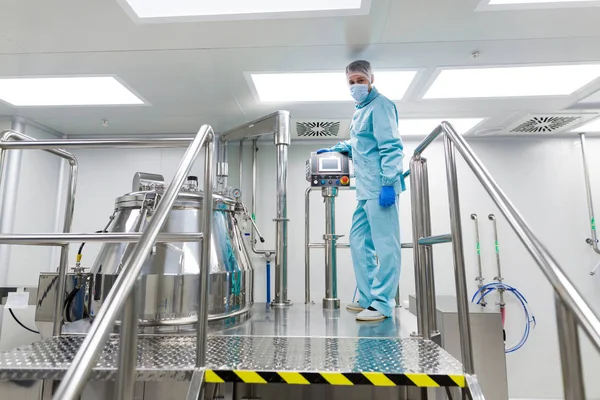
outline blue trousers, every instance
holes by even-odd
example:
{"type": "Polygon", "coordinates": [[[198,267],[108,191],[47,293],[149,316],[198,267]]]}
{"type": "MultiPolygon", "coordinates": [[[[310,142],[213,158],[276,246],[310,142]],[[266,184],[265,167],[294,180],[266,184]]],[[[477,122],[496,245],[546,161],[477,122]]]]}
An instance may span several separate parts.
{"type": "Polygon", "coordinates": [[[359,201],[353,216],[350,238],[351,253],[358,289],[360,295],[359,304],[364,308],[372,307],[380,312],[385,316],[390,317],[395,306],[395,297],[397,293],[401,267],[401,248],[398,200],[394,206],[386,208],[380,207],[378,199],[359,201]]]}

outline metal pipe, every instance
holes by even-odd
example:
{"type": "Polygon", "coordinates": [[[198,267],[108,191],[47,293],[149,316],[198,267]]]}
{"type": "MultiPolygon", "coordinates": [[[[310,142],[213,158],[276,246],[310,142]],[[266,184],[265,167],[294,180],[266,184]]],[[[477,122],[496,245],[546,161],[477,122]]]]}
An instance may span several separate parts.
{"type": "MultiPolygon", "coordinates": [[[[22,234],[0,235],[0,244],[15,245],[50,246],[62,246],[71,243],[85,242],[88,243],[92,242],[113,243],[137,243],[143,235],[140,233],[92,233],[88,234],[74,233],[43,233],[41,234],[22,234]]],[[[203,233],[167,233],[159,235],[156,241],[158,243],[181,242],[193,242],[197,241],[203,237],[203,233]]]]}
{"type": "Polygon", "coordinates": [[[583,166],[588,208],[591,235],[590,239],[593,250],[600,255],[600,250],[598,242],[595,220],[594,210],[593,205],[593,201],[590,178],[589,169],[589,165],[587,161],[586,152],[586,142],[585,133],[579,133],[580,139],[583,166]]]}
{"type": "MultiPolygon", "coordinates": [[[[318,246],[310,243],[310,194],[313,189],[312,187],[308,187],[305,191],[305,304],[310,304],[311,300],[310,285],[310,248],[312,247],[316,248],[318,246]]],[[[322,244],[322,247],[325,247],[325,244],[322,244]]],[[[340,245],[336,243],[336,246],[340,245]]]]}
{"type": "MultiPolygon", "coordinates": [[[[502,284],[503,280],[500,260],[499,249],[499,242],[498,235],[497,222],[496,218],[494,214],[489,214],[488,219],[492,221],[494,234],[494,239],[496,258],[497,272],[497,276],[493,278],[499,283],[502,284]]],[[[505,290],[502,287],[498,289],[500,302],[499,303],[500,308],[503,309],[506,304],[504,300],[504,294],[505,290]]]]}
{"type": "Polygon", "coordinates": [[[337,188],[329,187],[324,187],[321,192],[325,202],[325,219],[326,225],[324,238],[325,244],[325,296],[323,299],[323,309],[336,309],[340,308],[340,300],[337,295],[337,251],[336,244],[338,236],[335,232],[335,198],[337,195],[337,188]]]}
{"type": "MultiPolygon", "coordinates": [[[[205,196],[203,207],[203,232],[205,238],[202,243],[202,251],[200,268],[199,291],[199,295],[202,300],[199,305],[197,331],[197,343],[196,366],[200,368],[206,367],[206,346],[208,327],[209,282],[209,278],[212,242],[213,213],[212,206],[212,194],[211,200],[207,201],[205,196]]],[[[207,145],[205,149],[204,194],[212,193],[213,161],[213,146],[207,145]]]]}
{"type": "Polygon", "coordinates": [[[568,308],[574,313],[577,320],[597,349],[600,351],[600,321],[591,308],[563,271],[552,255],[538,239],[501,189],[467,143],[465,139],[454,131],[448,123],[443,122],[444,129],[466,162],[500,210],[535,261],[568,308]]]}
{"type": "MultiPolygon", "coordinates": [[[[49,141],[40,141],[23,133],[24,129],[24,125],[12,125],[17,128],[6,130],[0,132],[0,151],[3,149],[7,150],[10,149],[29,149],[36,148],[35,144],[51,143],[49,141]],[[6,142],[10,140],[15,140],[19,142],[6,142]],[[29,142],[34,142],[33,144],[29,142]]],[[[72,154],[61,149],[59,145],[54,145],[52,146],[46,146],[42,149],[52,154],[56,155],[73,163],[77,163],[77,159],[72,154]]],[[[70,143],[70,140],[59,140],[51,142],[54,143],[70,143]]]]}
{"type": "MultiPolygon", "coordinates": [[[[475,374],[474,364],[471,331],[469,308],[469,301],[467,288],[465,262],[463,244],[457,172],[454,146],[449,136],[444,134],[444,141],[446,164],[446,169],[450,216],[455,273],[455,281],[457,297],[457,306],[461,348],[462,360],[464,371],[468,374],[475,374]]],[[[449,125],[443,128],[454,133],[453,128],[449,125]]]]}
{"type": "MultiPolygon", "coordinates": [[[[427,298],[428,313],[430,334],[432,338],[439,334],[437,327],[437,311],[436,302],[435,279],[435,272],[433,262],[433,249],[429,246],[423,247],[423,258],[426,277],[425,291],[427,298]]],[[[428,167],[426,158],[421,157],[422,170],[421,179],[422,208],[423,226],[423,233],[424,237],[431,237],[432,233],[431,222],[430,197],[429,192],[428,167]]],[[[439,339],[437,344],[442,344],[439,339]]]]}
{"type": "MultiPolygon", "coordinates": [[[[182,186],[202,146],[206,145],[210,148],[210,143],[214,134],[210,126],[204,125],[200,129],[196,137],[190,145],[185,154],[169,187],[155,211],[154,215],[132,254],[131,258],[117,279],[92,325],[80,348],[76,354],[53,398],[57,400],[75,400],[84,388],[92,368],[113,326],[115,320],[119,314],[138,277],[147,256],[151,250],[159,233],[167,218],[182,186]]],[[[205,173],[205,188],[207,180],[212,180],[212,174],[205,173]]],[[[210,240],[203,241],[203,249],[206,249],[210,240]]],[[[207,251],[203,252],[204,260],[209,254],[210,246],[207,251]]],[[[209,217],[205,224],[210,229],[209,223],[213,219],[209,217]]],[[[207,158],[212,155],[211,150],[207,148],[207,158]]],[[[211,193],[212,186],[209,191],[204,193],[211,193]]]]}
{"type": "Polygon", "coordinates": [[[185,147],[189,145],[192,140],[191,138],[176,138],[162,139],[106,139],[102,140],[96,139],[77,140],[65,139],[38,141],[0,142],[0,147],[7,150],[16,149],[29,149],[52,150],[70,148],[164,148],[185,147]]]}
{"type": "MultiPolygon", "coordinates": [[[[469,216],[474,222],[475,229],[476,245],[476,251],[478,270],[478,275],[475,279],[478,283],[478,289],[481,294],[483,294],[482,290],[484,279],[482,269],[482,262],[481,251],[480,238],[478,218],[477,214],[473,213],[469,216]]],[[[485,300],[485,297],[482,297],[480,305],[485,306],[488,304],[485,300]]]]}
{"type": "Polygon", "coordinates": [[[411,196],[413,242],[414,254],[413,254],[415,274],[415,285],[417,308],[418,334],[425,339],[430,339],[430,332],[428,313],[428,298],[426,294],[427,277],[425,269],[423,265],[425,261],[424,246],[419,246],[418,239],[423,236],[423,209],[422,207],[423,197],[421,181],[422,181],[423,166],[420,156],[416,155],[411,160],[410,164],[411,196]]]}
{"type": "Polygon", "coordinates": [[[584,382],[583,381],[584,374],[582,366],[581,353],[579,341],[577,321],[572,312],[566,306],[561,299],[559,295],[555,293],[555,303],[558,326],[558,335],[562,369],[565,400],[575,400],[586,399],[584,382]]]}
{"type": "Polygon", "coordinates": [[[288,223],[287,214],[287,183],[288,161],[288,144],[277,144],[277,184],[276,191],[277,201],[276,232],[275,271],[275,296],[273,301],[273,305],[280,306],[289,304],[287,289],[287,227],[288,223]]]}
{"type": "MultiPolygon", "coordinates": [[[[251,217],[253,221],[255,220],[256,210],[256,179],[257,172],[256,153],[258,150],[257,143],[257,139],[254,138],[252,148],[252,194],[251,205],[252,213],[251,217]]],[[[251,248],[253,253],[261,255],[269,256],[275,253],[275,250],[258,250],[256,247],[255,231],[253,229],[251,232],[251,248]]]]}
{"type": "Polygon", "coordinates": [[[243,156],[244,156],[243,151],[244,147],[243,146],[244,140],[241,140],[239,146],[239,188],[242,192],[243,193],[243,156]]]}
{"type": "Polygon", "coordinates": [[[215,145],[217,148],[217,166],[216,170],[217,180],[217,192],[223,192],[227,188],[228,170],[228,142],[224,140],[223,141],[221,136],[219,139],[215,141],[215,145]]]}
{"type": "Polygon", "coordinates": [[[123,313],[120,336],[119,357],[118,371],[116,393],[116,400],[129,400],[134,399],[136,378],[138,343],[138,325],[140,309],[140,299],[137,297],[140,290],[136,281],[125,304],[123,313]]]}
{"type": "Polygon", "coordinates": [[[419,245],[431,246],[432,245],[446,243],[451,243],[452,241],[452,235],[450,234],[444,234],[442,235],[423,237],[419,239],[419,245]]]}

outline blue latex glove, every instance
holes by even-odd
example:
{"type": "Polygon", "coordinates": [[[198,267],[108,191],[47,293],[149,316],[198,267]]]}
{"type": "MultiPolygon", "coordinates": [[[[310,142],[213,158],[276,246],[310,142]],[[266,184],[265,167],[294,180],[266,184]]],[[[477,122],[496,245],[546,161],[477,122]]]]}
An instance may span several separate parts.
{"type": "Polygon", "coordinates": [[[383,186],[379,196],[379,205],[386,208],[394,205],[396,200],[396,194],[393,186],[383,186]]]}
{"type": "Polygon", "coordinates": [[[317,152],[315,153],[320,154],[330,152],[334,151],[333,150],[329,148],[324,148],[317,150],[317,152]]]}

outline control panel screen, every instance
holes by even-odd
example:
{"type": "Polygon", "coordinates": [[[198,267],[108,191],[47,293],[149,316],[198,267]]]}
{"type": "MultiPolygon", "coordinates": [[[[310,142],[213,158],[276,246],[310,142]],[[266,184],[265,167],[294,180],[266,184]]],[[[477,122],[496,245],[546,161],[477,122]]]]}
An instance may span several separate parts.
{"type": "Polygon", "coordinates": [[[322,172],[341,172],[341,160],[338,158],[320,158],[319,161],[319,170],[322,172]]]}

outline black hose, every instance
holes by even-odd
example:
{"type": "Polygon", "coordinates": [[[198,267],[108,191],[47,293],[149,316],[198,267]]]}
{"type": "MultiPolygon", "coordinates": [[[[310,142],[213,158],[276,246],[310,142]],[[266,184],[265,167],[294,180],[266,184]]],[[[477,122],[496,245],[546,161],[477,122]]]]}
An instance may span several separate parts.
{"type": "Polygon", "coordinates": [[[449,387],[445,387],[446,393],[448,397],[449,400],[453,400],[452,394],[449,387]]]}
{"type": "MultiPolygon", "coordinates": [[[[81,255],[84,247],[86,243],[87,242],[82,242],[78,250],[78,255],[81,255]]],[[[108,231],[106,230],[102,230],[98,231],[95,231],[95,233],[108,233],[108,231]]]]}
{"type": "Polygon", "coordinates": [[[69,294],[65,300],[63,309],[64,307],[65,318],[67,322],[72,322],[70,309],[71,309],[73,301],[80,289],[80,287],[75,287],[69,294]]]}
{"type": "Polygon", "coordinates": [[[9,311],[14,320],[23,328],[26,330],[36,334],[37,334],[41,333],[39,332],[29,328],[22,323],[21,322],[15,315],[12,309],[10,308],[9,307],[9,311]]]}

